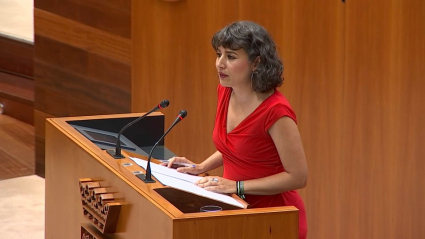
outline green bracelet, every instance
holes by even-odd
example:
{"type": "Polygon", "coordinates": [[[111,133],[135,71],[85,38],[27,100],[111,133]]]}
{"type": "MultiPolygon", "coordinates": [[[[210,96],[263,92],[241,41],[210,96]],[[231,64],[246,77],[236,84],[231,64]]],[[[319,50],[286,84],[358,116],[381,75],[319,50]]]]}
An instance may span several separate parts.
{"type": "Polygon", "coordinates": [[[241,181],[240,184],[240,190],[241,198],[244,199],[245,199],[244,190],[244,181],[241,181]]]}
{"type": "Polygon", "coordinates": [[[244,190],[244,181],[237,181],[236,190],[237,194],[241,199],[245,199],[244,190]]]}

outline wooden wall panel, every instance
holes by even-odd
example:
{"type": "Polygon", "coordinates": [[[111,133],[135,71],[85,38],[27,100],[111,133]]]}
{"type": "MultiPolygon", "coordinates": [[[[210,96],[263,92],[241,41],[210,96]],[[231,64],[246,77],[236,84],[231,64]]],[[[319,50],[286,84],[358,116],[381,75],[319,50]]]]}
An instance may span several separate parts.
{"type": "Polygon", "coordinates": [[[338,1],[329,0],[313,1],[296,0],[292,1],[285,1],[283,16],[284,27],[283,32],[283,56],[285,64],[285,80],[281,89],[291,103],[297,115],[299,128],[305,150],[309,171],[307,187],[299,191],[305,202],[307,213],[309,238],[347,238],[339,236],[340,224],[344,216],[339,213],[341,207],[339,189],[345,186],[339,181],[343,174],[341,170],[342,143],[342,125],[341,116],[343,107],[342,100],[343,79],[344,75],[344,23],[345,5],[338,1]]]}
{"type": "Polygon", "coordinates": [[[33,69],[33,44],[34,43],[0,34],[0,103],[4,104],[4,109],[3,113],[20,121],[33,125],[34,92],[33,69]]]}
{"type": "Polygon", "coordinates": [[[422,223],[425,211],[423,190],[418,187],[425,180],[425,176],[421,172],[424,167],[425,148],[418,146],[425,141],[424,126],[424,108],[421,103],[425,100],[423,92],[425,88],[423,64],[425,56],[425,34],[425,6],[423,1],[418,0],[363,1],[347,1],[346,35],[346,64],[344,90],[343,133],[343,167],[341,171],[345,174],[343,181],[344,187],[340,189],[342,200],[342,213],[347,217],[341,225],[341,231],[353,238],[421,238],[425,233],[422,223]]]}
{"type": "Polygon", "coordinates": [[[102,1],[100,2],[96,0],[64,0],[60,1],[54,0],[36,0],[34,3],[34,7],[69,19],[94,28],[127,38],[131,38],[131,28],[129,27],[131,24],[131,0],[114,0],[102,1]]]}
{"type": "Polygon", "coordinates": [[[34,127],[30,125],[3,114],[1,114],[0,117],[0,158],[0,180],[25,176],[32,175],[34,174],[34,127]]]}
{"type": "Polygon", "coordinates": [[[196,162],[201,162],[215,151],[212,141],[212,132],[216,109],[216,90],[219,82],[215,65],[215,53],[210,43],[214,33],[232,21],[237,20],[238,8],[238,1],[186,1],[170,2],[144,0],[146,1],[133,1],[133,48],[132,87],[132,112],[143,112],[151,109],[163,99],[169,99],[171,105],[163,111],[166,116],[166,128],[172,123],[180,110],[185,108],[188,112],[187,118],[174,128],[165,140],[165,145],[174,152],[187,157],[196,162]]]}
{"type": "Polygon", "coordinates": [[[21,77],[17,75],[0,72],[0,96],[4,96],[8,95],[10,99],[29,105],[32,105],[34,100],[34,84],[33,80],[25,77],[21,77]]]}
{"type": "MultiPolygon", "coordinates": [[[[425,175],[422,171],[425,167],[425,149],[424,145],[425,139],[425,108],[423,104],[425,100],[425,66],[425,2],[418,0],[403,1],[396,0],[392,9],[395,21],[393,21],[394,27],[393,34],[395,50],[391,65],[394,82],[392,91],[397,96],[393,102],[397,117],[396,125],[398,129],[394,135],[397,147],[393,161],[397,163],[392,168],[395,186],[392,187],[391,195],[393,199],[394,205],[407,205],[403,208],[394,209],[396,216],[394,233],[395,237],[404,237],[419,238],[425,236],[425,229],[422,224],[425,213],[425,191],[421,186],[425,180],[425,175]]],[[[387,147],[392,148],[393,144],[387,147]]]]}
{"type": "Polygon", "coordinates": [[[58,15],[42,10],[36,8],[34,11],[35,34],[56,40],[85,50],[105,57],[122,61],[126,63],[130,63],[130,56],[131,48],[130,39],[108,33],[98,29],[70,20],[58,15]]]}
{"type": "Polygon", "coordinates": [[[280,90],[288,98],[298,117],[298,125],[303,141],[308,163],[309,171],[308,188],[299,191],[303,198],[306,205],[309,231],[310,238],[336,238],[341,217],[339,213],[340,205],[339,196],[337,188],[343,186],[339,184],[341,149],[341,123],[344,56],[344,5],[337,1],[326,0],[320,1],[298,1],[284,1],[258,2],[251,5],[240,5],[240,18],[253,20],[266,27],[273,37],[277,45],[284,63],[284,83],[280,90]],[[326,222],[319,220],[326,214],[326,222]]]}
{"type": "MultiPolygon", "coordinates": [[[[83,49],[44,37],[38,35],[36,36],[37,46],[36,53],[38,57],[37,61],[47,64],[56,66],[79,76],[85,76],[95,83],[102,83],[109,86],[117,88],[118,91],[130,92],[130,65],[117,60],[100,56],[101,55],[94,54],[83,49]]],[[[129,98],[128,94],[125,98],[129,98]]]]}
{"type": "Polygon", "coordinates": [[[72,0],[64,1],[36,0],[34,4],[35,51],[34,58],[35,85],[36,139],[36,172],[40,175],[44,174],[44,134],[38,130],[44,128],[44,115],[60,116],[90,115],[131,112],[131,99],[130,95],[131,83],[131,7],[130,0],[110,0],[101,2],[89,0],[72,0]],[[37,115],[42,115],[38,120],[37,115]]]}
{"type": "Polygon", "coordinates": [[[130,103],[128,91],[118,89],[117,87],[104,84],[96,80],[92,80],[88,77],[82,76],[74,73],[40,61],[36,61],[36,67],[35,75],[37,78],[36,97],[39,97],[38,90],[49,94],[52,98],[45,95],[40,95],[44,100],[37,101],[35,105],[37,109],[50,114],[55,115],[54,108],[49,106],[56,106],[49,103],[54,102],[56,96],[64,99],[67,103],[68,107],[62,109],[63,114],[60,116],[68,116],[70,111],[74,110],[78,114],[79,109],[87,108],[93,112],[80,112],[80,114],[107,114],[116,112],[121,113],[128,111],[128,107],[130,103]]]}
{"type": "Polygon", "coordinates": [[[33,113],[34,107],[32,103],[30,104],[24,103],[23,104],[21,100],[11,99],[10,95],[4,96],[0,91],[0,102],[3,106],[3,114],[7,115],[15,119],[28,124],[32,125],[34,124],[33,113]]]}
{"type": "Polygon", "coordinates": [[[0,71],[6,72],[22,76],[28,78],[32,81],[33,75],[33,43],[4,36],[0,34],[0,71]]]}
{"type": "Polygon", "coordinates": [[[283,47],[285,43],[285,31],[286,27],[284,23],[284,17],[286,14],[284,11],[287,1],[272,0],[270,1],[253,1],[249,4],[239,4],[239,16],[237,20],[246,20],[253,21],[257,23],[266,28],[266,29],[272,37],[276,44],[281,57],[283,59],[283,47]],[[261,9],[261,11],[258,10],[261,9]]]}
{"type": "Polygon", "coordinates": [[[34,93],[34,81],[30,78],[25,77],[27,76],[20,76],[14,72],[7,73],[0,71],[0,103],[4,105],[3,113],[23,122],[33,125],[34,93]]]}
{"type": "Polygon", "coordinates": [[[389,19],[391,19],[391,1],[378,1],[373,4],[365,1],[347,2],[346,75],[344,91],[344,101],[345,107],[343,113],[344,131],[343,142],[344,159],[342,163],[346,172],[344,181],[345,187],[341,189],[342,203],[342,213],[351,219],[342,223],[341,230],[355,238],[361,238],[368,237],[375,238],[379,235],[383,238],[391,238],[391,232],[388,228],[394,228],[395,216],[389,206],[394,204],[391,194],[395,182],[391,172],[396,159],[392,151],[397,148],[395,135],[397,116],[394,111],[394,104],[398,97],[391,97],[391,86],[394,82],[390,74],[391,46],[391,27],[389,19]]]}

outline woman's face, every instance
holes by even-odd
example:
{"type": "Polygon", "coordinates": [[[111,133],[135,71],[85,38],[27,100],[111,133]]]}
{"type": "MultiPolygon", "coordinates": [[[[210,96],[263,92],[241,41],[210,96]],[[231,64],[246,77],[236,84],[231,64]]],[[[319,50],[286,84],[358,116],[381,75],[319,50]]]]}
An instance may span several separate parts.
{"type": "Polygon", "coordinates": [[[252,71],[254,70],[254,63],[252,63],[248,60],[248,56],[244,49],[232,50],[221,46],[217,48],[216,68],[218,71],[218,75],[220,79],[220,84],[226,87],[233,87],[251,85],[250,79],[252,71]]]}

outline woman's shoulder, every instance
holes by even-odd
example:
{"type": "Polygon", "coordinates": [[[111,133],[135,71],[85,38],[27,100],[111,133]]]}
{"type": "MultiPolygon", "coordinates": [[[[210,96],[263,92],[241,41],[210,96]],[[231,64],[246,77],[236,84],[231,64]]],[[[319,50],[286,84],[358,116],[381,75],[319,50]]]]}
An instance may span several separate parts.
{"type": "Polygon", "coordinates": [[[280,92],[276,89],[275,91],[266,101],[265,107],[267,112],[268,117],[275,119],[272,121],[276,120],[281,117],[286,116],[290,117],[291,118],[296,122],[296,115],[291,105],[286,97],[280,92]]]}
{"type": "Polygon", "coordinates": [[[268,104],[271,106],[280,105],[285,106],[292,109],[292,108],[288,100],[281,92],[276,89],[275,89],[274,93],[268,98],[268,104]]]}

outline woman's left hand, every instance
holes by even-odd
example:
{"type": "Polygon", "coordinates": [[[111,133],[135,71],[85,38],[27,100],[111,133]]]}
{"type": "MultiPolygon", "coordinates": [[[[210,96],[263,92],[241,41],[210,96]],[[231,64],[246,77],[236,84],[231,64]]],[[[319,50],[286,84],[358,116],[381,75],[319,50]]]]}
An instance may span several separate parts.
{"type": "Polygon", "coordinates": [[[221,177],[215,176],[208,176],[201,179],[195,183],[196,185],[209,191],[220,193],[236,193],[236,181],[229,180],[221,177]]]}

